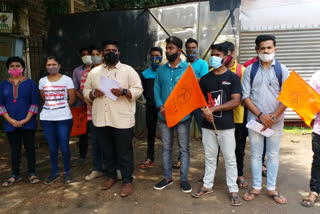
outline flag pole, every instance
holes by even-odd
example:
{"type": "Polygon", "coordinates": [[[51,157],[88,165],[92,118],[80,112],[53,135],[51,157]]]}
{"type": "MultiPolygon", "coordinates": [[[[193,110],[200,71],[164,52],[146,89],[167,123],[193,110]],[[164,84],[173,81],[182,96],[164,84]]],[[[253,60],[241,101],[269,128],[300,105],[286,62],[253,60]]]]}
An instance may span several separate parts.
{"type": "MultiPolygon", "coordinates": [[[[214,128],[216,136],[218,135],[217,129],[215,124],[213,120],[212,124],[214,128]]],[[[206,106],[206,109],[209,110],[208,106],[206,106]]]]}

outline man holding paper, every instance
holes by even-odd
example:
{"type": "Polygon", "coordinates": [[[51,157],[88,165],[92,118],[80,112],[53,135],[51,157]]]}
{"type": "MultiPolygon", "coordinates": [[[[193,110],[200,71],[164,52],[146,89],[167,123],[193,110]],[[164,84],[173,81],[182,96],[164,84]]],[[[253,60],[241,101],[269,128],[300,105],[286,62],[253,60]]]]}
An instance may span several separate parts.
{"type": "MultiPolygon", "coordinates": [[[[269,137],[266,137],[266,149],[268,159],[267,164],[268,168],[267,175],[267,193],[272,199],[278,203],[283,204],[287,203],[287,199],[276,190],[276,181],[279,164],[279,153],[284,123],[284,112],[287,107],[278,101],[277,98],[281,90],[282,84],[288,77],[288,69],[273,58],[277,50],[275,47],[276,45],[275,37],[271,35],[260,35],[255,39],[256,47],[256,51],[258,55],[258,60],[248,67],[246,69],[243,76],[242,83],[243,90],[242,93],[242,101],[248,109],[248,121],[253,120],[257,120],[262,123],[263,127],[260,131],[263,131],[270,128],[276,132],[269,137]]],[[[248,201],[255,199],[261,192],[262,186],[262,158],[264,143],[264,136],[257,132],[249,128],[249,139],[251,146],[251,164],[253,180],[253,188],[246,193],[243,198],[248,201]]]]}
{"type": "Polygon", "coordinates": [[[98,141],[103,153],[103,159],[106,169],[107,180],[100,186],[104,190],[110,189],[116,181],[116,163],[119,164],[123,182],[120,194],[124,198],[133,192],[132,176],[134,163],[133,160],[133,149],[132,145],[133,129],[135,122],[136,99],[140,97],[143,91],[140,77],[134,69],[128,65],[120,63],[119,58],[119,54],[118,43],[114,41],[107,41],[104,46],[104,64],[93,69],[88,75],[83,92],[84,96],[92,102],[92,121],[94,125],[98,141]],[[110,89],[105,85],[101,91],[101,81],[120,87],[110,89]],[[109,91],[114,97],[110,96],[109,91]]]}

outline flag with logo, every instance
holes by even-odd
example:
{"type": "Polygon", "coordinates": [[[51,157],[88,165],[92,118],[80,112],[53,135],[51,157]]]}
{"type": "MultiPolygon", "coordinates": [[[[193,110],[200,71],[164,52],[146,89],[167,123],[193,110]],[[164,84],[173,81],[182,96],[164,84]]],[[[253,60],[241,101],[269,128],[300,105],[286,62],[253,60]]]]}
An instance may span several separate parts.
{"type": "Polygon", "coordinates": [[[172,91],[164,105],[165,108],[166,120],[168,127],[172,127],[181,121],[185,117],[189,114],[196,109],[207,106],[207,104],[194,73],[190,64],[172,91]]]}

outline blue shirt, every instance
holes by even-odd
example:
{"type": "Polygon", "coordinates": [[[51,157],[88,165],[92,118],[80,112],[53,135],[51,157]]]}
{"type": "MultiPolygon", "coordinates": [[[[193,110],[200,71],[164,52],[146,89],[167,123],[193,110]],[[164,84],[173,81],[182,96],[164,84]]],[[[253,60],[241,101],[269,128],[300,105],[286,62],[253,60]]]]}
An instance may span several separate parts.
{"type": "MultiPolygon", "coordinates": [[[[167,99],[177,83],[188,67],[188,64],[182,61],[180,61],[180,63],[174,68],[173,69],[169,63],[167,63],[159,67],[156,73],[156,76],[154,86],[154,98],[156,106],[156,108],[163,106],[167,99]]],[[[188,115],[179,122],[181,122],[186,120],[190,118],[190,115],[188,115]]],[[[158,114],[160,119],[165,120],[162,116],[160,112],[158,114]]]]}
{"type": "Polygon", "coordinates": [[[195,73],[196,78],[200,78],[207,74],[209,71],[209,67],[208,63],[204,60],[199,58],[195,62],[191,63],[191,65],[193,69],[194,75],[195,73]]]}
{"type": "MultiPolygon", "coordinates": [[[[39,91],[35,82],[28,78],[26,78],[20,82],[16,85],[12,82],[8,80],[4,80],[4,81],[0,83],[0,115],[3,115],[4,113],[8,113],[10,117],[18,121],[25,119],[29,111],[34,114],[30,120],[21,128],[26,129],[36,129],[36,115],[38,111],[38,107],[39,91]]],[[[15,131],[17,129],[5,120],[4,123],[4,131],[7,132],[15,131]]]]}

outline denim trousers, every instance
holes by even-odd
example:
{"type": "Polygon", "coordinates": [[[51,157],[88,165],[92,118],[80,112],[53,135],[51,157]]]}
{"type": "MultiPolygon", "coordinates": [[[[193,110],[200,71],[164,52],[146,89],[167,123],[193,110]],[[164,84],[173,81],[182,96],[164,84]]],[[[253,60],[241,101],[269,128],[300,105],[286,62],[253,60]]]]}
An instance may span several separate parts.
{"type": "MultiPolygon", "coordinates": [[[[276,182],[279,165],[279,158],[280,144],[282,136],[282,128],[280,129],[274,129],[275,133],[270,137],[266,138],[266,144],[267,164],[268,168],[267,173],[267,190],[276,190],[276,182]]],[[[258,190],[262,189],[262,173],[261,175],[262,167],[262,158],[264,147],[264,139],[265,137],[256,132],[249,129],[249,139],[251,147],[251,163],[253,182],[253,188],[258,190]]]]}
{"type": "Polygon", "coordinates": [[[59,174],[58,167],[59,158],[58,157],[58,148],[60,147],[62,154],[63,161],[64,167],[64,173],[69,173],[70,171],[70,152],[69,143],[70,135],[73,123],[73,119],[67,119],[69,120],[52,121],[42,120],[40,121],[47,141],[49,146],[50,154],[51,167],[52,167],[51,175],[57,175],[59,174]]]}
{"type": "Polygon", "coordinates": [[[24,146],[24,148],[26,152],[26,155],[28,163],[28,172],[29,176],[34,175],[35,175],[35,165],[36,161],[35,154],[34,140],[35,136],[35,130],[26,130],[22,128],[16,128],[16,130],[11,132],[6,132],[11,149],[11,151],[12,177],[17,178],[20,176],[20,170],[21,152],[22,143],[24,146]]]}
{"type": "Polygon", "coordinates": [[[312,135],[312,149],[314,153],[311,171],[310,190],[319,194],[320,194],[320,135],[317,134],[313,132],[312,135]]]}
{"type": "Polygon", "coordinates": [[[96,171],[101,171],[102,169],[102,152],[100,146],[97,141],[97,138],[95,130],[96,129],[93,124],[92,121],[88,121],[87,126],[90,130],[91,135],[92,149],[93,166],[93,170],[96,171]]]}
{"type": "Polygon", "coordinates": [[[237,167],[235,151],[236,145],[235,139],[234,135],[235,129],[218,130],[218,135],[215,134],[214,130],[210,129],[202,128],[202,141],[204,146],[205,156],[205,172],[203,180],[203,186],[209,189],[213,188],[215,175],[219,145],[225,162],[226,174],[226,179],[228,188],[230,193],[233,192],[238,192],[238,186],[236,182],[237,178],[237,167]]]}
{"type": "Polygon", "coordinates": [[[167,126],[166,121],[160,120],[159,126],[161,135],[162,147],[162,153],[164,172],[164,176],[166,180],[172,179],[172,154],[173,144],[174,130],[176,130],[178,141],[179,151],[179,155],[181,159],[180,176],[180,181],[187,181],[188,179],[189,166],[190,162],[189,141],[190,127],[191,123],[191,119],[188,119],[170,128],[167,126]]]}
{"type": "Polygon", "coordinates": [[[203,118],[202,111],[199,109],[201,108],[194,110],[191,114],[191,119],[193,115],[194,115],[198,128],[200,132],[201,135],[202,133],[202,128],[201,130],[203,118]]]}

